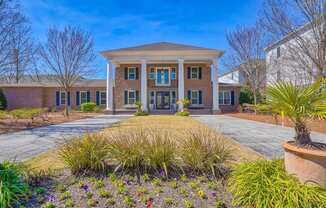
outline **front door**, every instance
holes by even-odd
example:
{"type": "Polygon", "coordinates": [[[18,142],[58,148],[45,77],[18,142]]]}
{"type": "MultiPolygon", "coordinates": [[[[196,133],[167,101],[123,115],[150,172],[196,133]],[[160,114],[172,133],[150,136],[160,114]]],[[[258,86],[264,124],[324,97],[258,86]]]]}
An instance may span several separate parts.
{"type": "Polygon", "coordinates": [[[156,92],[156,109],[170,109],[170,92],[156,92]]]}

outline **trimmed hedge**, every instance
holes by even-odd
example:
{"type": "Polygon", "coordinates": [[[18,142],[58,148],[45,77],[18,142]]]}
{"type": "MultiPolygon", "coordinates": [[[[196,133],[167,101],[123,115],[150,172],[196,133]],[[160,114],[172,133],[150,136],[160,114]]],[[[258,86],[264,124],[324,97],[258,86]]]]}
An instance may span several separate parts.
{"type": "Polygon", "coordinates": [[[95,103],[91,102],[89,102],[81,104],[81,111],[84,112],[94,112],[96,108],[97,107],[95,103]]]}
{"type": "Polygon", "coordinates": [[[189,116],[190,114],[190,112],[188,111],[178,111],[180,112],[176,112],[175,115],[178,116],[189,116]]]}

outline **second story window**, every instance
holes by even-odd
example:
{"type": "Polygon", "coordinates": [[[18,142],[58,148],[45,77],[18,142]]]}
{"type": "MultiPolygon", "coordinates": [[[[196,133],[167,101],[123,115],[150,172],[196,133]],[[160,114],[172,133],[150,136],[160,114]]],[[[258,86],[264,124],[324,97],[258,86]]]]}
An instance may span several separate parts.
{"type": "Polygon", "coordinates": [[[277,49],[277,58],[280,58],[281,56],[281,48],[279,46],[277,49]]]}
{"type": "Polygon", "coordinates": [[[187,70],[187,75],[188,79],[196,80],[200,80],[202,77],[202,71],[201,67],[188,67],[187,70]]]}
{"type": "Polygon", "coordinates": [[[156,77],[156,85],[170,85],[170,73],[169,68],[157,68],[156,77]]]}
{"type": "Polygon", "coordinates": [[[176,80],[176,68],[172,68],[171,71],[171,80],[176,80]]]}
{"type": "Polygon", "coordinates": [[[136,78],[136,68],[134,67],[129,67],[128,70],[128,80],[135,80],[136,78]]]}
{"type": "Polygon", "coordinates": [[[155,80],[155,68],[151,68],[150,71],[150,76],[149,74],[150,80],[155,80]]]}

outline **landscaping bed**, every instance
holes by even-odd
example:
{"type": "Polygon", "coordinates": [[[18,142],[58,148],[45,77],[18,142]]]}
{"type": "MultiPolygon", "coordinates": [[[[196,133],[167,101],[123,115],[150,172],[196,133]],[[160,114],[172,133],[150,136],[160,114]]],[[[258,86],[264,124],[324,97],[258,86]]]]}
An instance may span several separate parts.
{"type": "MultiPolygon", "coordinates": [[[[19,205],[19,207],[40,207],[44,208],[69,207],[149,207],[178,207],[182,208],[211,207],[223,208],[244,207],[252,207],[263,208],[267,207],[312,208],[318,205],[326,206],[326,191],[316,186],[300,184],[296,178],[287,174],[282,161],[268,161],[253,151],[238,144],[232,140],[204,126],[191,118],[176,116],[148,116],[144,117],[134,117],[113,126],[98,133],[83,136],[70,141],[57,150],[50,151],[24,163],[25,168],[17,168],[7,164],[7,174],[14,177],[2,177],[6,174],[0,174],[0,179],[6,184],[14,184],[7,189],[0,189],[0,194],[15,193],[11,199],[10,203],[19,205]],[[266,190],[272,190],[269,194],[266,190]]],[[[6,202],[0,199],[0,206],[6,202]]]]}
{"type": "MultiPolygon", "coordinates": [[[[280,125],[282,121],[280,116],[275,117],[271,115],[260,114],[250,113],[227,113],[226,115],[238,118],[256,121],[261,122],[269,123],[273,124],[280,125]]],[[[322,133],[326,133],[326,120],[313,119],[309,119],[308,121],[307,119],[307,126],[313,131],[314,131],[322,133]]],[[[294,127],[293,122],[292,122],[287,118],[285,118],[284,121],[284,125],[288,127],[294,127]]]]}
{"type": "Polygon", "coordinates": [[[81,119],[93,117],[97,115],[101,115],[98,113],[93,113],[75,112],[71,112],[70,116],[69,117],[65,117],[62,112],[47,112],[42,115],[43,116],[38,116],[34,118],[33,117],[33,122],[29,119],[25,119],[21,118],[17,119],[10,117],[1,118],[0,121],[0,134],[14,132],[30,128],[33,128],[45,126],[67,122],[81,119]]]}

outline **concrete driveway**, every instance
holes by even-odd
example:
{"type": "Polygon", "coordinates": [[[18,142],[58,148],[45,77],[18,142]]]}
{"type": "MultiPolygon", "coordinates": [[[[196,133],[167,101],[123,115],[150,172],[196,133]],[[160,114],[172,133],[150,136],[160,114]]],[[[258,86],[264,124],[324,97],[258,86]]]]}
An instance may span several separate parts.
{"type": "MultiPolygon", "coordinates": [[[[224,115],[199,115],[197,116],[191,116],[195,119],[201,122],[209,127],[214,129],[244,145],[251,148],[256,151],[260,153],[270,159],[283,157],[283,150],[281,144],[287,140],[291,140],[294,136],[294,128],[283,127],[276,125],[253,121],[242,119],[237,118],[224,115]]],[[[312,132],[311,136],[313,141],[317,141],[326,143],[326,134],[312,132]]]]}
{"type": "Polygon", "coordinates": [[[85,133],[90,133],[108,127],[112,126],[112,124],[116,123],[128,118],[130,116],[118,115],[103,115],[92,118],[84,119],[71,122],[43,127],[20,131],[18,132],[0,135],[0,161],[7,160],[13,160],[20,161],[32,158],[41,153],[54,148],[66,141],[77,136],[79,136],[85,133]]]}

